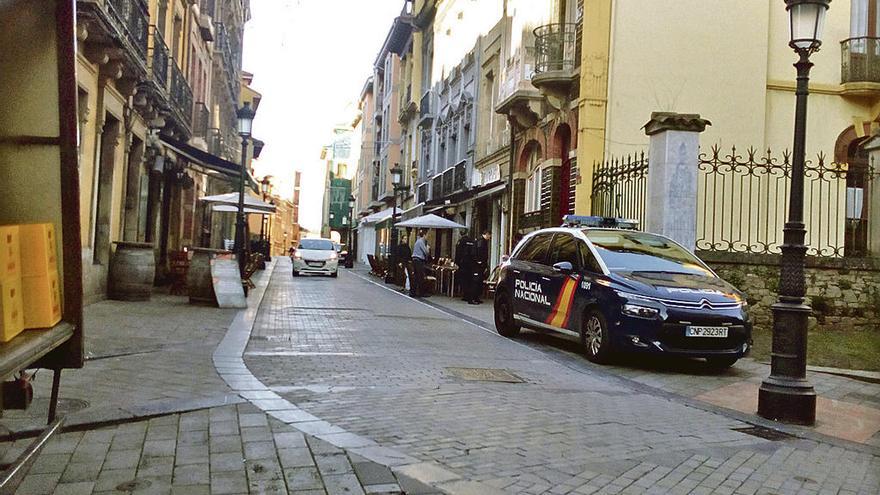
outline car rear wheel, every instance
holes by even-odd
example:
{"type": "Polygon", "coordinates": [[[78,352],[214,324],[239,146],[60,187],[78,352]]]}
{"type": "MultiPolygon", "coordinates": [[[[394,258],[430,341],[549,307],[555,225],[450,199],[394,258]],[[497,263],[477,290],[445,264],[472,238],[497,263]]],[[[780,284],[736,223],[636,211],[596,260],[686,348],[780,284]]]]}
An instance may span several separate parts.
{"type": "Polygon", "coordinates": [[[517,337],[520,331],[520,326],[514,321],[511,301],[505,292],[500,292],[495,296],[494,309],[494,316],[496,329],[499,334],[506,337],[511,338],[517,337]]]}
{"type": "Polygon", "coordinates": [[[608,331],[608,325],[603,315],[598,310],[590,310],[585,315],[581,323],[580,336],[580,340],[583,351],[588,360],[598,363],[607,363],[612,353],[610,337],[608,331]]]}
{"type": "Polygon", "coordinates": [[[735,364],[739,359],[735,357],[710,357],[706,359],[707,364],[711,369],[718,370],[723,370],[729,368],[735,364]]]}

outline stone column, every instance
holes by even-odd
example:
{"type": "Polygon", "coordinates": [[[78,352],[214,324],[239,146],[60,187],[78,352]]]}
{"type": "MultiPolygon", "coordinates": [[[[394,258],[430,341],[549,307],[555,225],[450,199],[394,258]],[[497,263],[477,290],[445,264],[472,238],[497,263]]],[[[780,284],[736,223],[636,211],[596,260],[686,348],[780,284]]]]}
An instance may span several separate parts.
{"type": "Polygon", "coordinates": [[[697,194],[699,135],[710,122],[702,118],[697,114],[681,114],[665,112],[654,112],[644,129],[650,138],[645,230],[669,237],[691,251],[695,250],[696,236],[697,194]]]}
{"type": "Polygon", "coordinates": [[[868,252],[871,257],[880,257],[880,178],[876,175],[880,170],[880,135],[875,135],[865,142],[864,148],[868,153],[868,157],[869,171],[870,175],[864,192],[864,199],[867,203],[867,248],[868,252]]]}

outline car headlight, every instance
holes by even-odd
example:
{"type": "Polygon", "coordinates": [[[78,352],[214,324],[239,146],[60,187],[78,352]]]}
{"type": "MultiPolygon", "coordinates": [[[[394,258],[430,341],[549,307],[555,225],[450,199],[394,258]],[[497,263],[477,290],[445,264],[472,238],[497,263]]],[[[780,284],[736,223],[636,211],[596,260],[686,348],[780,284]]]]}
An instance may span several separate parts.
{"type": "Polygon", "coordinates": [[[302,253],[298,251],[297,250],[294,254],[294,257],[298,259],[302,259],[302,253]]]}
{"type": "Polygon", "coordinates": [[[330,255],[330,259],[333,260],[337,259],[337,254],[334,250],[330,255]]]}
{"type": "Polygon", "coordinates": [[[657,318],[659,314],[659,310],[655,308],[631,303],[627,303],[623,305],[621,310],[623,314],[628,316],[647,319],[653,319],[657,318]]]}

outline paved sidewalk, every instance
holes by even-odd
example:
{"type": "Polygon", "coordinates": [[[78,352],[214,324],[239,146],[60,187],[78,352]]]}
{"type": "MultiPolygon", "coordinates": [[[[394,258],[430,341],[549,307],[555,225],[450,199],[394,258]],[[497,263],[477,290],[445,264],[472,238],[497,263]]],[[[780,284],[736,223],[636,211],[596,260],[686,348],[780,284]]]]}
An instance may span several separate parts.
{"type": "MultiPolygon", "coordinates": [[[[142,494],[361,494],[438,493],[432,488],[406,476],[396,475],[387,467],[299,431],[250,404],[217,372],[212,357],[241,318],[256,312],[271,269],[257,277],[258,289],[249,300],[250,309],[240,312],[188,305],[185,298],[157,295],[148,303],[101,302],[86,308],[87,327],[86,348],[91,358],[83,369],[65,373],[61,393],[65,407],[87,402],[89,406],[68,415],[65,424],[78,428],[55,435],[32,466],[16,493],[24,495],[137,493],[142,494]],[[91,426],[98,422],[107,426],[91,426]]],[[[44,427],[47,384],[37,381],[38,405],[25,413],[15,411],[0,419],[5,434],[23,434],[44,427]]],[[[0,443],[0,466],[10,464],[33,440],[28,437],[0,443]]]]}
{"type": "MultiPolygon", "coordinates": [[[[611,365],[602,366],[587,364],[598,370],[615,374],[658,389],[752,415],[757,411],[757,390],[762,380],[769,375],[770,365],[748,358],[740,360],[730,369],[719,372],[706,367],[702,361],[640,356],[621,356],[611,365]]],[[[880,384],[863,381],[827,373],[808,372],[808,377],[819,395],[816,427],[811,429],[819,433],[880,448],[880,384]]],[[[442,296],[432,296],[426,300],[427,303],[466,317],[488,330],[495,331],[492,301],[487,299],[481,306],[470,305],[461,300],[442,296]]],[[[520,338],[520,342],[584,361],[576,342],[561,336],[542,332],[524,332],[520,338]]],[[[369,272],[365,269],[359,269],[361,275],[369,272]]]]}

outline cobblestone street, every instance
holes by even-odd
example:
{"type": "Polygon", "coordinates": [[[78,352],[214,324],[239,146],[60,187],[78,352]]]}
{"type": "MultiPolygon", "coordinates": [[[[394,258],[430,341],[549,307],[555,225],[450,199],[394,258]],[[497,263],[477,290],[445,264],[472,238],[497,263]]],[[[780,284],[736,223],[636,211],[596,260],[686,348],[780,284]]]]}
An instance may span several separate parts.
{"type": "MultiPolygon", "coordinates": [[[[85,399],[91,406],[69,416],[80,426],[55,436],[37,459],[17,493],[327,493],[490,494],[499,493],[711,493],[726,494],[853,493],[874,494],[880,489],[880,458],[875,446],[843,441],[790,427],[768,439],[764,423],[690,398],[708,390],[708,385],[678,396],[673,370],[619,365],[605,369],[589,363],[559,343],[532,336],[516,342],[500,337],[480,322],[487,304],[466,315],[456,303],[435,297],[419,303],[355,271],[343,271],[339,278],[291,277],[289,260],[280,258],[262,274],[246,310],[237,313],[182,304],[178,297],[159,296],[147,306],[152,317],[129,311],[124,303],[100,303],[88,309],[95,340],[87,344],[94,359],[82,370],[69,373],[61,398],[85,399]],[[153,380],[145,380],[134,371],[152,357],[153,380]],[[107,369],[130,371],[108,376],[107,369]],[[665,377],[649,384],[649,376],[665,377]]],[[[26,418],[12,414],[0,421],[9,433],[39,426],[35,412],[26,418]]],[[[0,444],[2,463],[8,463],[31,441],[26,437],[0,444]]],[[[681,381],[697,380],[700,374],[684,372],[681,381]]],[[[38,381],[37,396],[45,398],[44,383],[38,381]]],[[[730,371],[739,380],[749,369],[730,371]]],[[[704,377],[723,386],[725,377],[704,377]]]]}

